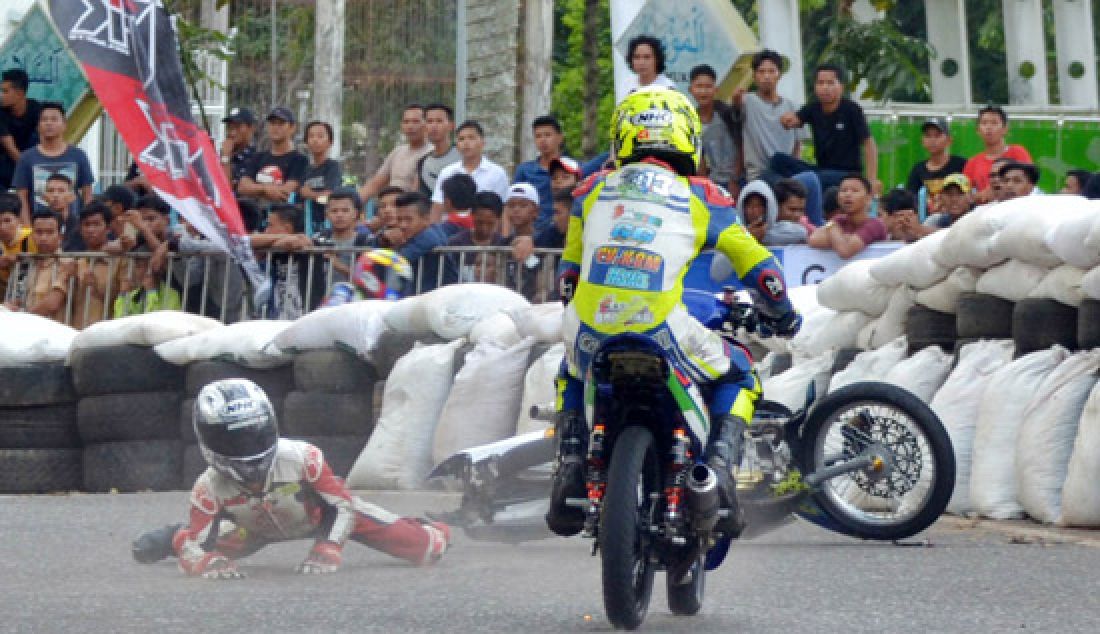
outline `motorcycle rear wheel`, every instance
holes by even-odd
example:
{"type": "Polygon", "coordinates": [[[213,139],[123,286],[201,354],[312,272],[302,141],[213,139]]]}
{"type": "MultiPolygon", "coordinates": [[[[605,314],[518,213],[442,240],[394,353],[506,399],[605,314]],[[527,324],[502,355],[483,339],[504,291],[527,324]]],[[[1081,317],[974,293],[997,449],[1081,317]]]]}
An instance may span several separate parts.
{"type": "Polygon", "coordinates": [[[651,505],[650,494],[659,491],[660,471],[654,438],[648,429],[634,426],[626,429],[620,434],[614,446],[601,513],[599,529],[604,605],[609,620],[615,628],[633,630],[640,626],[647,614],[657,563],[650,560],[649,537],[645,532],[651,505]]]}
{"type": "Polygon", "coordinates": [[[877,471],[862,469],[830,479],[813,496],[820,507],[853,536],[884,541],[904,539],[922,531],[935,522],[945,509],[953,491],[955,479],[954,452],[949,437],[935,413],[912,393],[893,385],[875,382],[859,382],[836,390],[814,405],[802,430],[802,462],[804,473],[811,473],[829,465],[848,460],[868,450],[885,456],[885,466],[877,471]]]}

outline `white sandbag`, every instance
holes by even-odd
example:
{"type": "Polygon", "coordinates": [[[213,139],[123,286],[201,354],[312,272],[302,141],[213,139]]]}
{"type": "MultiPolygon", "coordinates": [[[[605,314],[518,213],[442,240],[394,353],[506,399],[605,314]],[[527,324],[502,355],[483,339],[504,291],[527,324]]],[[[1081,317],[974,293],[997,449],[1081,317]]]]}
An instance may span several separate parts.
{"type": "Polygon", "coordinates": [[[504,349],[488,344],[479,345],[466,355],[465,362],[456,375],[454,384],[442,411],[434,439],[432,456],[437,463],[464,449],[513,436],[516,432],[528,359],[534,343],[533,338],[526,338],[514,346],[504,349]]]}
{"type": "Polygon", "coordinates": [[[885,310],[890,296],[891,286],[879,282],[871,276],[870,269],[876,260],[857,260],[847,264],[837,272],[817,285],[817,299],[820,304],[838,312],[851,311],[859,311],[873,317],[881,315],[885,310]]]}
{"type": "Polygon", "coordinates": [[[496,312],[481,319],[470,331],[468,339],[475,346],[483,342],[488,342],[500,347],[509,347],[519,342],[522,338],[513,319],[507,312],[496,312]]]}
{"type": "Polygon", "coordinates": [[[1085,269],[1090,269],[1100,264],[1100,233],[1097,234],[1098,241],[1091,245],[1089,239],[1100,220],[1100,201],[1082,200],[1085,207],[1060,220],[1049,229],[1044,239],[1048,248],[1065,263],[1085,269]]]}
{"type": "Polygon", "coordinates": [[[842,370],[832,376],[829,385],[829,391],[833,391],[852,383],[863,381],[879,381],[888,373],[891,368],[906,358],[908,345],[906,338],[902,336],[876,349],[861,352],[842,370]]]}
{"type": "Polygon", "coordinates": [[[7,311],[0,313],[0,332],[4,333],[0,340],[0,368],[38,362],[61,361],[66,359],[73,342],[78,335],[79,331],[50,319],[29,313],[7,311]]]}
{"type": "Polygon", "coordinates": [[[381,411],[368,442],[348,474],[347,483],[352,488],[375,489],[417,488],[434,465],[431,453],[434,436],[439,417],[452,385],[456,352],[465,342],[460,339],[446,344],[428,345],[416,344],[410,351],[397,360],[385,384],[381,411]]]}
{"type": "Polygon", "coordinates": [[[294,359],[292,354],[279,349],[275,342],[276,337],[295,322],[276,320],[255,320],[235,323],[160,344],[154,347],[154,351],[164,360],[175,365],[186,365],[197,361],[212,360],[222,360],[253,368],[272,368],[288,364],[294,359]]]}
{"type": "Polygon", "coordinates": [[[993,237],[1007,222],[1006,218],[1011,212],[1011,208],[1004,203],[994,203],[977,208],[963,216],[947,229],[947,233],[934,257],[942,265],[951,269],[961,266],[970,266],[982,269],[986,269],[1004,260],[992,252],[993,237]]]}
{"type": "MultiPolygon", "coordinates": [[[[788,298],[796,310],[802,315],[804,322],[803,331],[805,331],[805,323],[814,315],[822,311],[833,314],[832,310],[822,306],[817,299],[817,284],[788,288],[788,298]]],[[[744,334],[750,344],[754,343],[766,349],[771,353],[782,354],[792,352],[790,339],[776,336],[770,337],[761,337],[754,333],[744,334]]]]}
{"type": "Polygon", "coordinates": [[[510,315],[515,324],[520,337],[533,337],[539,343],[546,343],[551,344],[563,341],[562,322],[564,311],[564,305],[560,302],[551,302],[509,309],[505,312],[510,315]]]}
{"type": "Polygon", "coordinates": [[[1015,463],[1017,439],[1031,395],[1035,394],[1052,371],[1070,355],[1064,347],[1057,346],[1026,355],[1000,368],[988,383],[982,397],[975,434],[970,489],[971,505],[980,515],[996,519],[1008,519],[1022,517],[1023,509],[1017,498],[1015,463]]]}
{"type": "Polygon", "coordinates": [[[1046,299],[1051,299],[1070,306],[1079,307],[1084,299],[1084,293],[1082,289],[1082,279],[1085,274],[1085,270],[1066,264],[1051,270],[1029,294],[1029,298],[1046,299]]]}
{"type": "Polygon", "coordinates": [[[905,334],[909,309],[914,305],[915,292],[907,286],[900,286],[892,294],[886,310],[880,317],[868,323],[859,333],[857,337],[857,346],[865,350],[873,350],[888,344],[905,334]]]}
{"type": "Polygon", "coordinates": [[[523,393],[517,426],[516,433],[523,434],[544,429],[553,423],[542,420],[532,419],[530,415],[532,405],[553,405],[556,399],[556,387],[555,380],[565,353],[565,343],[559,343],[551,347],[528,368],[524,382],[523,393]]]}
{"type": "Polygon", "coordinates": [[[806,358],[816,358],[829,351],[855,347],[860,330],[869,323],[872,318],[864,313],[855,311],[837,313],[829,309],[823,309],[805,318],[800,332],[790,340],[790,349],[795,356],[806,358]]]}
{"type": "Polygon", "coordinates": [[[947,231],[936,231],[885,256],[871,261],[870,274],[877,282],[889,286],[907,285],[916,289],[928,288],[944,279],[951,269],[937,262],[933,256],[940,248],[947,235],[947,231]]]}
{"type": "Polygon", "coordinates": [[[1060,524],[1067,526],[1088,527],[1093,528],[1100,527],[1100,479],[1100,384],[1096,384],[1090,393],[1079,421],[1079,427],[1074,443],[1062,491],[1060,524]]]}
{"type": "Polygon", "coordinates": [[[890,368],[881,379],[884,382],[896,385],[909,391],[926,403],[931,402],[935,394],[942,386],[950,372],[954,361],[953,356],[934,344],[924,348],[890,368]]]}
{"type": "Polygon", "coordinates": [[[294,353],[309,350],[339,347],[346,349],[363,358],[377,347],[379,339],[386,329],[385,316],[396,302],[384,300],[364,300],[333,307],[324,307],[302,316],[275,337],[275,343],[281,351],[294,353]]]}
{"type": "Polygon", "coordinates": [[[981,271],[970,267],[958,267],[948,275],[946,279],[930,287],[917,292],[915,296],[915,302],[920,305],[944,313],[955,314],[959,297],[963,293],[974,291],[981,271]]]}
{"type": "Polygon", "coordinates": [[[1027,514],[1040,522],[1055,523],[1061,518],[1062,491],[1078,430],[1079,420],[1089,395],[1097,381],[1097,372],[1100,368],[1100,349],[1072,355],[1051,372],[1030,400],[1018,435],[1016,449],[1016,483],[1019,502],[1027,514]]]}
{"type": "Polygon", "coordinates": [[[972,509],[970,498],[970,484],[975,431],[983,395],[995,372],[1010,362],[1014,351],[1013,340],[987,340],[964,345],[960,350],[957,364],[929,405],[942,422],[951,439],[956,461],[955,488],[947,508],[948,512],[958,515],[969,513],[972,509]]]}
{"type": "Polygon", "coordinates": [[[1100,299],[1100,266],[1097,266],[1084,274],[1081,279],[1081,290],[1084,297],[1092,299],[1100,299]]]}
{"type": "Polygon", "coordinates": [[[147,346],[154,346],[162,343],[222,326],[220,321],[180,311],[156,311],[149,313],[96,322],[82,330],[72,342],[73,349],[94,348],[128,344],[147,346]]]}
{"type": "Polygon", "coordinates": [[[1018,206],[1016,212],[1006,218],[1006,225],[995,236],[992,242],[992,253],[1004,259],[1015,259],[1046,268],[1053,268],[1065,262],[1047,245],[1046,235],[1061,222],[1072,219],[1076,214],[1096,206],[1082,197],[1074,195],[1047,195],[1043,196],[1028,196],[1008,201],[1018,206]]]}
{"type": "Polygon", "coordinates": [[[780,403],[793,411],[803,408],[806,404],[807,389],[813,382],[817,396],[823,395],[828,387],[835,355],[832,351],[815,358],[802,362],[779,374],[762,381],[763,399],[780,403]]]}
{"type": "Polygon", "coordinates": [[[473,283],[449,285],[435,290],[425,295],[425,308],[434,333],[443,338],[450,340],[468,335],[473,326],[485,316],[501,311],[530,306],[529,302],[521,295],[505,287],[492,284],[473,283]]]}
{"type": "Polygon", "coordinates": [[[420,294],[398,300],[386,313],[384,319],[387,328],[397,333],[421,336],[432,334],[432,330],[425,302],[426,294],[420,294]]]}
{"type": "Polygon", "coordinates": [[[1009,301],[1016,302],[1026,298],[1039,284],[1048,273],[1048,269],[1016,260],[1010,260],[1002,264],[989,269],[978,278],[975,287],[977,292],[995,296],[1009,301]]]}

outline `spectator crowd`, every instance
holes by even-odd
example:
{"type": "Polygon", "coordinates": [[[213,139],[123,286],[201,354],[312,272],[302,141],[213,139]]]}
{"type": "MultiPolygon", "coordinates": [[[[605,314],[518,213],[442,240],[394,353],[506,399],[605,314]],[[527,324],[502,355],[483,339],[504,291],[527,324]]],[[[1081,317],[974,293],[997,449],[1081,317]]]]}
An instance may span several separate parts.
{"type": "MultiPolygon", "coordinates": [[[[250,317],[295,318],[319,306],[332,286],[353,276],[355,253],[374,248],[393,249],[411,264],[418,293],[448,283],[476,281],[506,284],[533,299],[553,298],[554,250],[563,248],[575,191],[583,179],[608,165],[608,152],[582,162],[564,155],[564,131],[554,115],[537,116],[530,129],[530,160],[520,163],[511,174],[485,154],[486,131],[478,121],[455,122],[453,108],[443,103],[406,105],[399,121],[403,138],[372,175],[347,175],[332,154],[335,135],[331,122],[299,122],[293,110],[277,105],[260,120],[247,106],[234,107],[224,118],[225,137],[219,145],[221,165],[237,199],[254,250],[274,286],[271,302],[250,307],[241,272],[151,190],[135,163],[123,183],[97,188],[87,155],[66,141],[65,107],[27,97],[28,75],[20,69],[6,69],[0,85],[0,281],[6,307],[51,317],[80,328],[102,319],[167,308],[198,312],[231,321],[250,317]]],[[[1009,120],[1004,110],[991,104],[976,113],[982,151],[968,158],[952,154],[953,129],[945,117],[929,117],[920,128],[926,158],[913,166],[904,185],[886,191],[878,177],[878,150],[862,108],[845,94],[846,74],[842,67],[825,63],[814,70],[813,99],[800,107],[778,93],[784,62],[777,51],[764,50],[752,57],[753,89],[737,91],[728,103],[715,97],[719,78],[711,65],[691,69],[689,90],[703,123],[701,172],[728,191],[745,228],[765,246],[807,244],[849,258],[878,240],[913,241],[949,226],[978,205],[1044,193],[1038,187],[1040,172],[1025,147],[1008,143],[1009,120]],[[804,160],[805,142],[812,140],[814,163],[804,160]]],[[[632,88],[656,86],[676,89],[665,75],[665,52],[659,39],[643,35],[629,42],[628,59],[635,76],[632,88]]],[[[1100,198],[1100,177],[1084,170],[1069,170],[1062,193],[1100,198]]]]}

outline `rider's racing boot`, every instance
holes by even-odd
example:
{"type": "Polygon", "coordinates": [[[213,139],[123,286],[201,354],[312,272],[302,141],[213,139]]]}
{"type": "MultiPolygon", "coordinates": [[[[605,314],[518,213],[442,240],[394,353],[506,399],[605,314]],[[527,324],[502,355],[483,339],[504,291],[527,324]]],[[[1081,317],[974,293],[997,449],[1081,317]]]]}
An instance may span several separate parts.
{"type": "Polygon", "coordinates": [[[175,554],[173,547],[173,537],[182,528],[184,524],[172,524],[145,533],[138,537],[132,544],[132,555],[136,562],[143,563],[155,563],[175,554]]]}
{"type": "Polygon", "coordinates": [[[585,473],[588,433],[587,427],[579,411],[573,410],[559,411],[554,431],[559,441],[555,471],[553,476],[549,510],[546,516],[547,524],[551,531],[560,536],[566,537],[575,535],[583,529],[585,517],[582,509],[568,506],[566,502],[569,498],[586,498],[585,473]]]}
{"type": "Polygon", "coordinates": [[[732,467],[740,462],[744,433],[747,429],[747,424],[741,417],[727,414],[715,419],[711,442],[706,450],[708,466],[715,472],[721,501],[722,508],[730,510],[726,518],[719,519],[715,529],[732,538],[738,538],[745,527],[745,520],[737,498],[736,485],[732,473],[732,467]]]}

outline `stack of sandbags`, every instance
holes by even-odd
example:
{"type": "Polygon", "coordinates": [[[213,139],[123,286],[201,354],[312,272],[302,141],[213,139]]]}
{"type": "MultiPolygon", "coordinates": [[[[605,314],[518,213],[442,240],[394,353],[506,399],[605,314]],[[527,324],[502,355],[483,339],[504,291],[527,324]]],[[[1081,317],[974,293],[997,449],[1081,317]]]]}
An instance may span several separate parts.
{"type": "Polygon", "coordinates": [[[534,431],[543,430],[552,424],[544,420],[532,419],[530,414],[532,406],[554,406],[556,399],[556,380],[565,354],[565,343],[558,343],[550,348],[533,362],[527,370],[524,381],[523,392],[516,431],[520,435],[534,431]]]}
{"type": "Polygon", "coordinates": [[[783,372],[762,381],[763,399],[780,403],[792,411],[796,411],[806,406],[808,390],[812,384],[817,399],[827,392],[835,359],[835,352],[827,352],[817,357],[806,360],[783,372]]]}
{"type": "Polygon", "coordinates": [[[70,371],[64,363],[76,330],[43,317],[23,313],[1,312],[0,329],[4,334],[0,347],[0,493],[40,493],[79,490],[83,482],[81,445],[76,422],[76,396],[70,371]]]}
{"type": "Polygon", "coordinates": [[[180,487],[182,478],[183,442],[180,435],[180,409],[184,388],[185,368],[165,361],[154,351],[153,346],[221,327],[220,323],[211,319],[174,311],[160,311],[146,314],[99,322],[88,327],[74,338],[70,354],[73,383],[78,396],[77,423],[84,449],[84,488],[89,491],[173,490],[180,487]]]}
{"type": "Polygon", "coordinates": [[[1062,490],[1060,524],[1070,526],[1096,528],[1100,526],[1100,486],[1096,486],[1100,479],[1100,384],[1096,384],[1090,393],[1079,421],[1079,425],[1062,490]]]}
{"type": "Polygon", "coordinates": [[[829,385],[829,391],[833,391],[852,383],[864,381],[880,381],[896,365],[905,359],[908,346],[905,337],[900,337],[876,349],[861,352],[843,369],[832,376],[829,385]]]}

